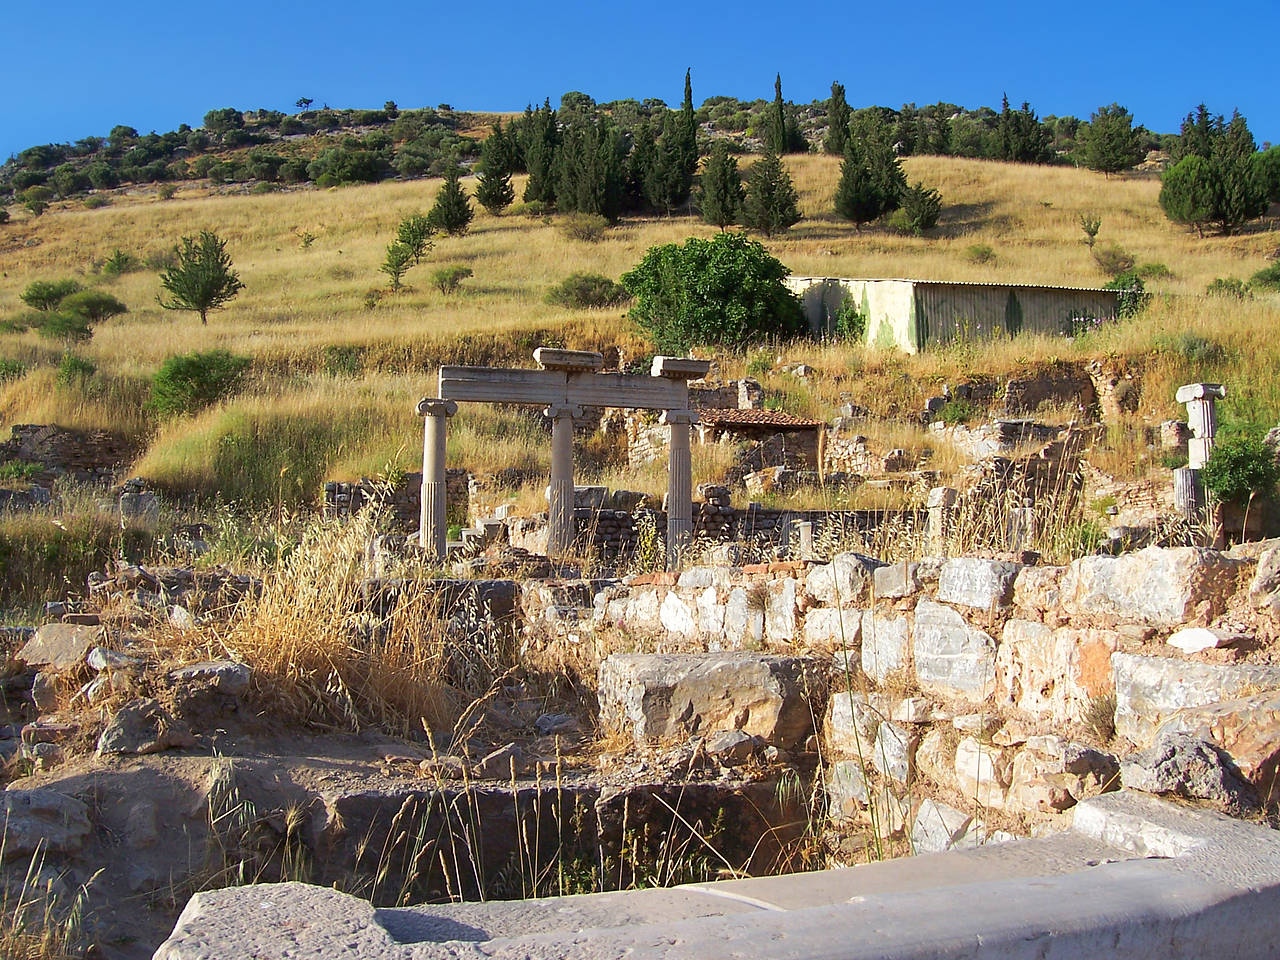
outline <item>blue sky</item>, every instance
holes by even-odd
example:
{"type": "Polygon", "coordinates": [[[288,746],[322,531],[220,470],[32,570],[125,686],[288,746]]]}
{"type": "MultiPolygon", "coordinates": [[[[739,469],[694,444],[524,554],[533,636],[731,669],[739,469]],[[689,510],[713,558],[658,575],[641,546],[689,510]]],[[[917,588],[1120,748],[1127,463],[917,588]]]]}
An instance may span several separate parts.
{"type": "Polygon", "coordinates": [[[1280,0],[1208,4],[1171,0],[1160,4],[1086,1],[1045,5],[1029,2],[799,3],[579,3],[375,3],[283,0],[165,3],[68,0],[51,7],[30,3],[6,4],[0,72],[0,159],[29,145],[105,134],[117,123],[163,132],[185,122],[197,126],[206,110],[225,106],[290,110],[301,95],[335,107],[378,107],[391,98],[404,108],[448,102],[457,109],[510,110],[575,89],[601,99],[655,96],[677,104],[685,68],[692,67],[695,101],[718,93],[746,99],[771,96],[774,73],[781,71],[786,98],[801,102],[827,97],[833,79],[845,84],[852,105],[946,102],[997,105],[1004,90],[1015,104],[1028,99],[1039,114],[1087,115],[1099,105],[1119,101],[1150,129],[1175,132],[1180,119],[1203,99],[1215,114],[1241,109],[1259,141],[1280,142],[1274,39],[1280,26],[1280,0]]]}

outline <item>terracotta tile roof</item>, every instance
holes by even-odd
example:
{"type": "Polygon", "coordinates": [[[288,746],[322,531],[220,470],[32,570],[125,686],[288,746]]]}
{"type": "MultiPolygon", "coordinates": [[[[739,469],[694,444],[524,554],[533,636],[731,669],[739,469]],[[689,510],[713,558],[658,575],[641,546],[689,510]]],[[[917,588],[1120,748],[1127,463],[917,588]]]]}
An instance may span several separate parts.
{"type": "Polygon", "coordinates": [[[706,409],[698,411],[699,421],[704,424],[716,426],[765,426],[786,429],[814,429],[823,425],[820,421],[796,417],[782,412],[756,409],[706,409]]]}

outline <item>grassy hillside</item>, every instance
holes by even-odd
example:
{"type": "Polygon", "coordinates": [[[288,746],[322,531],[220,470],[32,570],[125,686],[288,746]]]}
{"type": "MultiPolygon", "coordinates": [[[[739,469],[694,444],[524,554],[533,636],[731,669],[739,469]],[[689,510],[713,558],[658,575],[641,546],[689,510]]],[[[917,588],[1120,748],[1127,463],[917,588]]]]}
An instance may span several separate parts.
{"type": "MultiPolygon", "coordinates": [[[[0,226],[0,319],[21,311],[20,293],[31,280],[70,277],[111,291],[131,312],[103,324],[78,353],[99,368],[91,378],[58,378],[54,368],[63,350],[34,333],[0,333],[0,357],[27,364],[25,375],[0,385],[0,428],[23,421],[128,431],[149,446],[136,470],[181,490],[274,500],[276,494],[311,499],[320,480],[412,467],[420,452],[414,400],[432,389],[434,367],[441,362],[528,363],[531,348],[547,340],[585,349],[617,344],[634,357],[647,348],[619,311],[573,311],[544,304],[546,288],[574,271],[620,275],[651,245],[714,232],[694,218],[627,220],[595,244],[566,238],[556,220],[478,214],[467,237],[439,239],[427,262],[410,272],[406,292],[376,296],[387,284],[378,267],[400,217],[429,208],[440,180],[235,196],[187,184],[172,201],[158,201],[152,192],[123,193],[101,210],[58,204],[42,217],[0,226]],[[254,358],[253,375],[240,397],[192,419],[159,424],[141,409],[149,376],[170,353],[223,348],[254,358]],[[195,316],[161,310],[156,265],[182,235],[209,228],[223,236],[247,289],[203,328],[195,316]],[[116,247],[154,265],[111,279],[93,271],[116,247]],[[457,294],[444,296],[429,283],[430,271],[451,263],[474,270],[457,294]]],[[[1187,379],[1223,378],[1233,391],[1226,416],[1266,423],[1280,419],[1280,348],[1276,297],[1243,302],[1204,298],[1205,285],[1217,277],[1247,277],[1265,265],[1280,239],[1266,231],[1200,240],[1165,220],[1157,204],[1158,180],[1139,176],[1106,179],[1089,171],[934,157],[905,161],[908,177],[941,189],[946,207],[933,237],[898,237],[877,226],[858,232],[830,212],[839,166],[833,157],[788,157],[806,219],[767,246],[795,273],[834,276],[890,276],[1099,286],[1106,278],[1083,243],[1077,215],[1086,209],[1102,216],[1100,243],[1121,243],[1143,264],[1163,264],[1170,275],[1147,282],[1158,295],[1143,316],[1079,341],[1028,337],[907,359],[845,346],[786,345],[775,356],[807,360],[826,375],[808,385],[774,373],[765,377],[792,410],[826,413],[845,394],[882,413],[914,409],[943,379],[973,375],[1001,376],[1038,362],[1110,356],[1143,368],[1145,416],[1175,415],[1171,388],[1187,379]],[[986,263],[976,248],[991,247],[986,263]]],[[[547,453],[524,417],[477,407],[460,413],[450,446],[453,460],[479,470],[515,463],[539,464],[547,453]]],[[[741,373],[750,357],[723,357],[724,374],[741,373]]]]}

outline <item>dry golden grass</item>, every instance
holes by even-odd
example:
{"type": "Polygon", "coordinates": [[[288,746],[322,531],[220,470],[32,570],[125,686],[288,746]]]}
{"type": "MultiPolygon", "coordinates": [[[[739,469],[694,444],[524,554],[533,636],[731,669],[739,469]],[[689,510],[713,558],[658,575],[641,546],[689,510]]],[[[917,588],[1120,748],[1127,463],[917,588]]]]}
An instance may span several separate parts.
{"type": "MultiPolygon", "coordinates": [[[[34,365],[27,377],[0,387],[0,426],[47,421],[147,435],[157,427],[141,409],[145,379],[171,353],[223,348],[254,358],[254,375],[245,395],[214,411],[160,427],[137,470],[185,491],[221,489],[263,500],[265,488],[312,498],[317,479],[413,468],[419,439],[412,403],[433,389],[434,367],[441,362],[519,364],[543,341],[588,349],[618,344],[627,359],[643,354],[646,345],[618,311],[571,311],[544,303],[546,289],[573,271],[619,276],[652,245],[715,232],[692,217],[627,220],[596,244],[566,239],[553,219],[478,213],[468,236],[439,239],[427,262],[408,273],[409,289],[366,308],[366,293],[386,286],[378,267],[399,218],[429,208],[440,183],[434,180],[232,196],[187,184],[171,202],[138,190],[97,211],[60,203],[39,219],[19,218],[0,231],[0,319],[22,309],[17,296],[31,280],[73,276],[112,291],[132,312],[102,325],[79,353],[99,366],[97,392],[57,386],[50,369],[61,352],[34,334],[0,333],[0,355],[34,365]],[[117,246],[142,258],[160,256],[183,235],[211,228],[224,237],[247,289],[203,328],[192,315],[161,310],[156,269],[145,269],[110,280],[90,271],[117,246]],[[361,371],[355,381],[315,377],[330,346],[358,348],[361,371]],[[447,262],[474,270],[458,294],[445,297],[426,282],[429,271],[447,262]],[[237,444],[258,459],[217,466],[237,444]],[[299,242],[303,230],[317,236],[308,249],[299,242]]],[[[1165,221],[1156,202],[1159,181],[1144,175],[1106,179],[1084,170],[929,157],[907,159],[908,177],[940,188],[946,206],[934,237],[897,237],[876,226],[859,232],[830,213],[839,161],[817,155],[787,158],[807,219],[766,245],[798,275],[881,276],[1088,285],[1106,280],[1083,243],[1076,217],[1085,209],[1102,215],[1101,241],[1123,244],[1142,262],[1164,263],[1173,276],[1148,284],[1159,296],[1143,317],[1076,341],[1036,336],[950,349],[910,359],[838,344],[789,343],[771,351],[780,362],[805,360],[821,373],[807,382],[775,373],[762,378],[784,410],[824,418],[850,399],[882,418],[911,416],[946,382],[973,376],[1001,376],[1056,361],[1115,357],[1142,367],[1142,416],[1174,416],[1173,387],[1190,379],[1225,379],[1233,390],[1225,414],[1260,422],[1280,416],[1280,346],[1271,346],[1277,317],[1276,297],[1239,303],[1200,296],[1212,278],[1253,274],[1277,244],[1274,232],[1202,239],[1165,221]],[[1224,347],[1214,360],[1157,344],[1188,332],[1224,347]],[[993,262],[975,265],[966,252],[976,242],[994,248],[993,262]]],[[[546,445],[522,418],[467,406],[452,423],[451,462],[482,472],[495,466],[544,463],[546,445]]],[[[720,366],[725,376],[744,373],[747,357],[728,355],[720,366]]],[[[887,435],[875,442],[923,450],[921,438],[887,435]]],[[[627,485],[647,488],[653,478],[626,473],[627,485]]]]}

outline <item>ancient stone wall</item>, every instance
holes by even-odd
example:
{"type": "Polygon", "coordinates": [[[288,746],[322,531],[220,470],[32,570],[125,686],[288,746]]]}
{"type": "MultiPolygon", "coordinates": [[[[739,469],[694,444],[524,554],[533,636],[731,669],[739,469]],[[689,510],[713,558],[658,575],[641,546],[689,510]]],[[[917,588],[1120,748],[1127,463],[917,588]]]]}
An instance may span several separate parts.
{"type": "Polygon", "coordinates": [[[39,465],[42,469],[30,478],[36,484],[49,488],[58,477],[66,476],[80,483],[115,482],[119,471],[130,463],[138,453],[138,445],[126,438],[103,431],[80,431],[64,429],[55,425],[21,424],[12,426],[10,439],[0,444],[0,463],[15,461],[25,464],[39,465]]]}
{"type": "MultiPolygon", "coordinates": [[[[415,532],[419,529],[421,498],[421,472],[406,473],[395,484],[364,477],[358,482],[329,481],[324,484],[322,509],[326,516],[342,517],[351,516],[370,504],[377,504],[388,510],[397,529],[405,533],[415,532]]],[[[447,469],[446,474],[447,502],[446,512],[450,523],[465,524],[468,515],[471,478],[466,469],[447,469]]]]}

